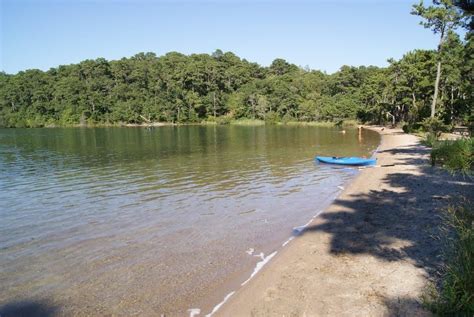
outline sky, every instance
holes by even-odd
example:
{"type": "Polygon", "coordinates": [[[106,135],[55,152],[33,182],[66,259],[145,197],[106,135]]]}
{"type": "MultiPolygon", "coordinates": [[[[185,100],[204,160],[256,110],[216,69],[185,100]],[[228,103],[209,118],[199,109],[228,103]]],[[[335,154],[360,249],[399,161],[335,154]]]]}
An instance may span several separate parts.
{"type": "Polygon", "coordinates": [[[88,59],[103,57],[109,60],[132,56],[140,52],[154,52],[159,56],[171,51],[177,51],[185,54],[200,53],[211,53],[217,49],[233,52],[242,58],[267,66],[276,58],[282,58],[299,66],[333,73],[343,65],[367,65],[386,66],[388,58],[401,58],[405,52],[415,49],[436,49],[437,38],[431,31],[419,25],[420,18],[410,15],[411,5],[419,0],[306,0],[252,0],[175,0],[134,0],[0,0],[0,70],[13,74],[23,70],[35,68],[43,70],[88,59]]]}

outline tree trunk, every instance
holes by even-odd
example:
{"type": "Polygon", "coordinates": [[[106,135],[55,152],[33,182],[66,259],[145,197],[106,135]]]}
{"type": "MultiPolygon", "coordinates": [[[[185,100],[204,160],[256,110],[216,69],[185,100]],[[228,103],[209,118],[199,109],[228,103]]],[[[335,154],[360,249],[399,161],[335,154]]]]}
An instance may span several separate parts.
{"type": "Polygon", "coordinates": [[[216,98],[215,94],[217,93],[213,92],[213,114],[215,119],[216,117],[216,98]]]}
{"type": "Polygon", "coordinates": [[[437,71],[434,90],[433,98],[431,106],[431,113],[430,117],[433,118],[435,117],[436,104],[438,97],[439,86],[441,74],[441,53],[443,46],[445,31],[444,27],[441,31],[440,38],[437,55],[438,55],[437,71]]]}
{"type": "Polygon", "coordinates": [[[252,108],[252,119],[255,119],[255,101],[253,97],[250,101],[252,108]]]}
{"type": "Polygon", "coordinates": [[[431,106],[431,113],[430,117],[433,118],[434,118],[435,114],[435,110],[436,104],[438,97],[439,84],[441,75],[441,61],[438,61],[437,68],[437,73],[435,83],[435,88],[433,96],[433,98],[431,106]]]}
{"type": "Polygon", "coordinates": [[[452,124],[454,120],[454,87],[451,87],[451,97],[450,104],[451,108],[450,110],[451,113],[450,120],[452,124]]]}
{"type": "Polygon", "coordinates": [[[145,116],[141,115],[139,115],[142,119],[148,123],[152,123],[151,122],[150,118],[147,119],[145,116]]]}
{"type": "Polygon", "coordinates": [[[387,118],[389,115],[392,119],[392,127],[396,126],[395,125],[396,120],[395,122],[395,116],[391,114],[391,113],[387,111],[387,116],[388,114],[387,118]]]}
{"type": "Polygon", "coordinates": [[[415,92],[412,92],[412,102],[413,110],[410,112],[409,110],[407,114],[408,121],[410,121],[414,119],[418,116],[418,108],[416,102],[416,96],[415,92]]]}
{"type": "Polygon", "coordinates": [[[415,110],[417,110],[416,101],[416,96],[414,92],[412,92],[412,103],[415,110]]]}
{"type": "MultiPolygon", "coordinates": [[[[188,119],[190,122],[192,115],[192,111],[194,106],[194,102],[189,101],[189,110],[188,119]]],[[[194,95],[194,87],[193,85],[192,89],[193,97],[194,95]]]]}

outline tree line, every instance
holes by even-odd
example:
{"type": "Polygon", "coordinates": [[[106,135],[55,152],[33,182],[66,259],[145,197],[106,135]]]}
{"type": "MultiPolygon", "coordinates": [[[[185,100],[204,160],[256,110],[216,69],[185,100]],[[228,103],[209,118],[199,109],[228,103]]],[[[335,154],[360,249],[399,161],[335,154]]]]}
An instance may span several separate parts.
{"type": "Polygon", "coordinates": [[[188,123],[210,121],[224,123],[240,118],[259,119],[268,122],[311,121],[337,121],[351,119],[379,123],[386,121],[414,123],[435,116],[446,124],[465,123],[471,120],[474,101],[474,34],[470,30],[463,40],[454,30],[462,21],[462,12],[449,1],[436,1],[434,6],[426,7],[421,4],[413,6],[412,13],[423,17],[423,25],[441,36],[437,50],[416,50],[408,52],[400,60],[390,59],[388,67],[362,66],[342,66],[337,72],[330,74],[297,66],[282,59],[275,59],[270,66],[264,67],[241,58],[232,53],[218,50],[211,54],[182,54],[174,51],[160,57],[153,53],[139,53],[132,57],[111,61],[101,58],[83,61],[77,64],[59,66],[46,71],[33,69],[12,74],[0,73],[0,127],[17,127],[68,126],[82,124],[114,124],[159,122],[188,123]]]}

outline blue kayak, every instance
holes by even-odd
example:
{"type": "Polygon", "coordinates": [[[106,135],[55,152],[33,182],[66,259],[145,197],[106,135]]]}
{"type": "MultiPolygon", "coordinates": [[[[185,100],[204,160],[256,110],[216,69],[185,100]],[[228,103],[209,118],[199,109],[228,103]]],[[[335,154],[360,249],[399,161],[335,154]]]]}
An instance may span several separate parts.
{"type": "Polygon", "coordinates": [[[316,156],[316,159],[320,162],[331,164],[346,165],[360,166],[375,165],[376,163],[376,159],[371,159],[356,157],[330,157],[316,156]]]}

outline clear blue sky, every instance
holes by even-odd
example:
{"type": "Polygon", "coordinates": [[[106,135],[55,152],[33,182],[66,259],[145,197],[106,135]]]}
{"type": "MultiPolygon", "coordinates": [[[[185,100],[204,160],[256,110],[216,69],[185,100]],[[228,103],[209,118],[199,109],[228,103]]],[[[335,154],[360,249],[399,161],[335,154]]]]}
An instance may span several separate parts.
{"type": "Polygon", "coordinates": [[[211,53],[217,48],[235,53],[242,58],[268,66],[274,58],[283,58],[298,65],[333,72],[343,65],[371,65],[384,66],[389,57],[399,58],[406,52],[416,48],[431,49],[436,47],[436,37],[429,31],[418,24],[419,18],[410,15],[411,4],[419,0],[334,0],[294,1],[236,0],[193,1],[109,0],[36,0],[1,0],[1,37],[0,70],[10,73],[33,68],[45,70],[63,64],[77,63],[82,60],[103,57],[107,59],[117,59],[131,56],[139,52],[154,52],[160,55],[170,51],[186,53],[211,53]]]}

